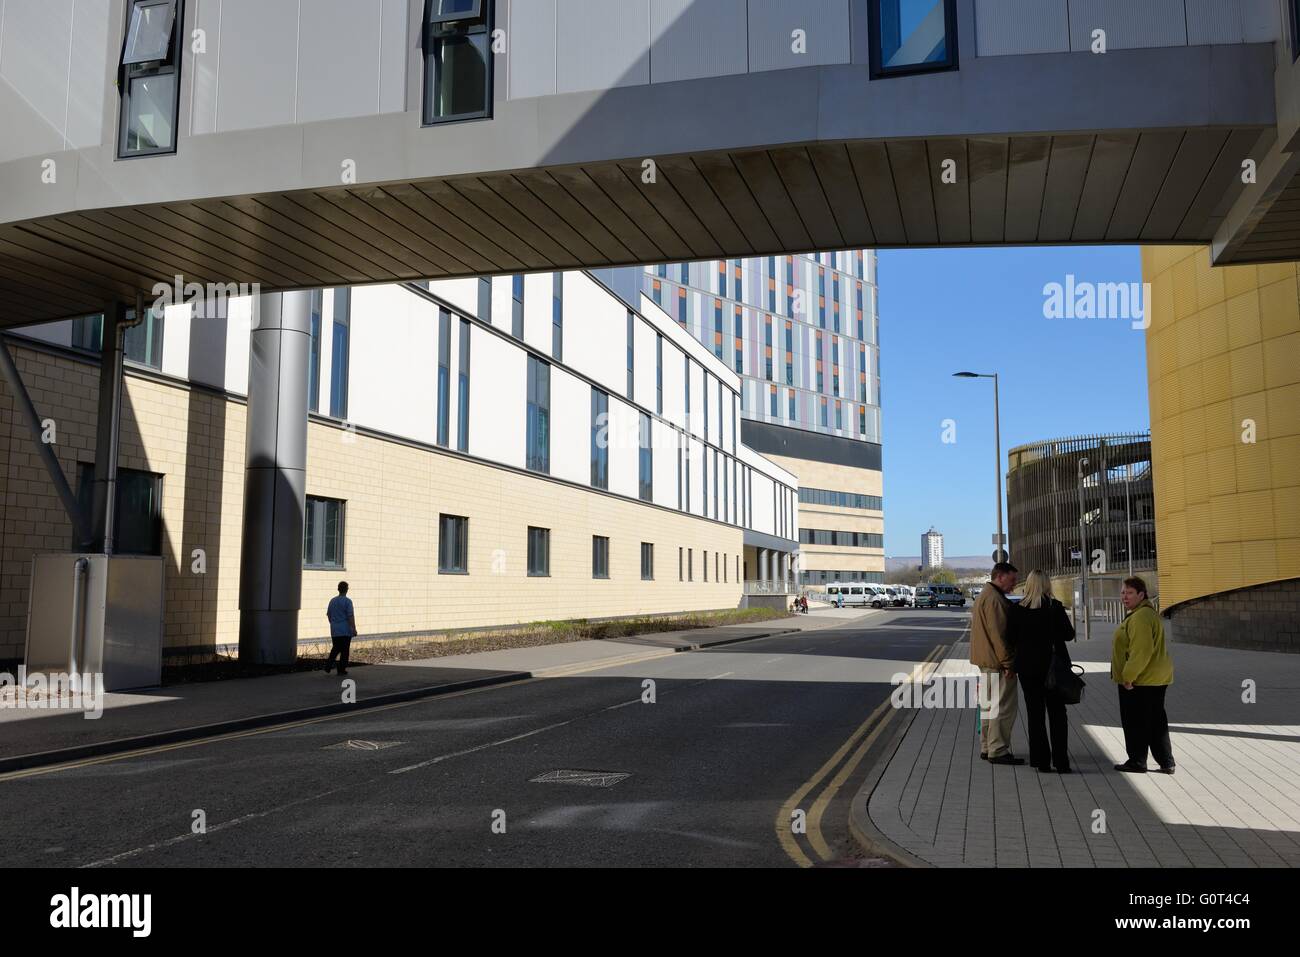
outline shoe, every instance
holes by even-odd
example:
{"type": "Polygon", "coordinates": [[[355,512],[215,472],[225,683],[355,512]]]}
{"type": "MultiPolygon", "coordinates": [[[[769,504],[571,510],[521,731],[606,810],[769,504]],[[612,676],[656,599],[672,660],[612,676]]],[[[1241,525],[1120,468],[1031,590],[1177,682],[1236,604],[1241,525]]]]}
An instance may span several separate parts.
{"type": "Polygon", "coordinates": [[[1016,766],[1026,764],[1025,760],[1021,758],[1017,758],[1008,753],[995,757],[988,758],[989,764],[1008,765],[1012,765],[1016,766]]]}
{"type": "Polygon", "coordinates": [[[1070,767],[1064,767],[1062,768],[1058,768],[1057,771],[1058,774],[1069,774],[1074,773],[1070,767]]]}
{"type": "Polygon", "coordinates": [[[1147,768],[1143,765],[1139,765],[1129,762],[1114,765],[1115,770],[1128,773],[1147,773],[1147,768]]]}
{"type": "Polygon", "coordinates": [[[980,752],[979,757],[980,759],[985,761],[989,760],[987,752],[980,752]]]}
{"type": "Polygon", "coordinates": [[[1158,773],[1172,775],[1175,773],[1176,767],[1175,765],[1170,765],[1166,767],[1161,767],[1158,769],[1158,773]]]}
{"type": "Polygon", "coordinates": [[[1040,773],[1051,773],[1053,769],[1050,765],[1046,766],[1040,766],[1035,769],[1040,773]]]}
{"type": "Polygon", "coordinates": [[[324,674],[329,674],[332,669],[332,665],[326,664],[323,669],[324,674]]]}

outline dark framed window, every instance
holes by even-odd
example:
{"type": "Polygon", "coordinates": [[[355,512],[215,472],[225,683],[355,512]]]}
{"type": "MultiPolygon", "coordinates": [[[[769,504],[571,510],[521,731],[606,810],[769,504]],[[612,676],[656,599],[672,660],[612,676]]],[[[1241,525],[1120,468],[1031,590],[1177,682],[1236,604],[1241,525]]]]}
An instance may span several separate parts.
{"type": "Polygon", "coordinates": [[[350,311],[351,289],[347,287],[334,289],[334,307],[332,339],[330,416],[339,419],[346,419],[348,404],[348,389],[350,326],[350,311]]]}
{"type": "Polygon", "coordinates": [[[468,574],[468,517],[442,514],[439,519],[438,574],[468,574]]]}
{"type": "Polygon", "coordinates": [[[563,273],[558,272],[553,275],[552,328],[552,357],[558,362],[563,362],[563,286],[564,278],[563,273]]]}
{"type": "Polygon", "coordinates": [[[516,339],[522,340],[524,335],[524,276],[516,274],[511,277],[512,287],[512,299],[511,332],[516,339]]]}
{"type": "Polygon", "coordinates": [[[641,412],[639,426],[639,498],[644,501],[653,501],[653,456],[651,422],[650,415],[641,412]]]}
{"type": "Polygon", "coordinates": [[[527,568],[529,577],[546,577],[550,575],[549,567],[550,545],[550,529],[529,526],[527,530],[527,568]]]}
{"type": "Polygon", "coordinates": [[[635,315],[630,309],[626,311],[626,349],[627,397],[629,401],[635,401],[634,390],[635,380],[634,367],[635,345],[635,315]]]}
{"type": "MultiPolygon", "coordinates": [[[[123,343],[124,360],[157,369],[161,369],[163,337],[165,322],[164,313],[150,309],[146,314],[144,322],[134,326],[129,326],[124,330],[123,343]]],[[[71,347],[97,354],[101,353],[103,329],[103,315],[95,315],[76,318],[73,322],[71,347]]],[[[134,310],[127,310],[127,322],[133,318],[134,310]]]]}
{"type": "Polygon", "coordinates": [[[481,321],[490,324],[492,319],[492,279],[488,277],[480,277],[478,283],[478,304],[477,315],[481,321]]]}
{"type": "MultiPolygon", "coordinates": [[[[160,556],[162,535],[161,500],[162,475],[123,467],[118,467],[115,506],[114,552],[118,554],[160,556]]],[[[78,499],[83,515],[90,516],[93,510],[94,464],[80,463],[78,477],[78,499]]],[[[72,548],[79,550],[81,545],[75,542],[72,548]]]]}
{"type": "Polygon", "coordinates": [[[458,378],[458,418],[457,449],[461,452],[468,452],[469,433],[470,382],[471,354],[470,350],[471,324],[468,319],[460,319],[458,378]]]}
{"type": "Polygon", "coordinates": [[[954,69],[958,66],[956,9],[954,0],[868,0],[869,18],[871,75],[872,79],[954,69]]]}
{"type": "Polygon", "coordinates": [[[709,580],[709,554],[707,550],[703,550],[702,559],[703,581],[707,583],[709,580]]]}
{"type": "Polygon", "coordinates": [[[438,307],[438,349],[436,442],[439,446],[447,447],[449,443],[450,367],[450,339],[451,315],[444,309],[438,307]]]}
{"type": "Polygon", "coordinates": [[[307,496],[305,513],[304,532],[303,565],[307,568],[331,569],[344,567],[344,519],[345,503],[340,500],[307,496]]]}
{"type": "Polygon", "coordinates": [[[493,72],[491,41],[494,3],[490,0],[425,0],[424,37],[425,81],[423,121],[425,125],[492,116],[493,72]]]}
{"type": "Polygon", "coordinates": [[[593,536],[592,543],[592,577],[596,579],[609,579],[609,537],[593,536]]]}
{"type": "Polygon", "coordinates": [[[183,16],[183,0],[129,0],[119,70],[120,111],[117,156],[122,158],[175,153],[178,122],[180,65],[183,45],[180,41],[183,16]]]}
{"type": "MultiPolygon", "coordinates": [[[[663,335],[656,333],[656,414],[663,416],[663,335]]],[[[629,360],[629,371],[632,365],[629,360]]]]}
{"type": "Polygon", "coordinates": [[[687,582],[694,582],[693,573],[693,549],[687,549],[687,582]]]}
{"type": "Polygon", "coordinates": [[[322,343],[323,290],[317,289],[311,292],[310,296],[308,394],[308,407],[311,412],[319,412],[320,371],[322,343]]]}
{"type": "Polygon", "coordinates": [[[593,387],[591,391],[591,473],[590,480],[593,487],[608,490],[608,451],[609,439],[608,394],[593,387]]]}
{"type": "Polygon", "coordinates": [[[640,548],[641,580],[648,581],[654,580],[654,543],[641,542],[640,548]]]}
{"type": "Polygon", "coordinates": [[[549,429],[550,365],[534,356],[529,355],[528,360],[527,387],[526,468],[535,472],[549,473],[549,429]]]}

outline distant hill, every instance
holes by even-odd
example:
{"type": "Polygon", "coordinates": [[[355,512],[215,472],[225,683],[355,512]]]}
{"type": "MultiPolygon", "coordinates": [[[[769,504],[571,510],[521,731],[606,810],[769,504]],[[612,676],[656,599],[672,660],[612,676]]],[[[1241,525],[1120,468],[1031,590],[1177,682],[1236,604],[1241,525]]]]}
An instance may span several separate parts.
{"type": "MultiPolygon", "coordinates": [[[[987,556],[945,556],[944,564],[947,568],[955,570],[962,569],[972,569],[987,570],[992,564],[991,558],[987,556]]],[[[921,561],[920,556],[902,556],[900,557],[886,557],[886,571],[891,572],[917,568],[921,561]]]]}

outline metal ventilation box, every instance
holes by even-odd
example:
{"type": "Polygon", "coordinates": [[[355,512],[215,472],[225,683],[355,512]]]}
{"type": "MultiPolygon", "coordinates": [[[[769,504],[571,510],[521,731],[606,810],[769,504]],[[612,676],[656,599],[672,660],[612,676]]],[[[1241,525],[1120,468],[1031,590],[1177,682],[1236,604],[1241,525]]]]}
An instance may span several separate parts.
{"type": "Polygon", "coordinates": [[[25,662],[28,672],[102,674],[106,692],[156,686],[161,683],[161,657],[163,630],[164,566],[162,557],[64,553],[34,556],[30,593],[25,662]]]}

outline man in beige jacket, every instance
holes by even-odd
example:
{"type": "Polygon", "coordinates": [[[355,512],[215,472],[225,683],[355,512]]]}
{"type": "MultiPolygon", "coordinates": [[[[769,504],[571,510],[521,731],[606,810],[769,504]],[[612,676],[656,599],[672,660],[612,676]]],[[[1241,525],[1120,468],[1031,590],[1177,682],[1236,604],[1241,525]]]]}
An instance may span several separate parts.
{"type": "Polygon", "coordinates": [[[1008,562],[999,562],[992,569],[989,585],[982,589],[973,606],[971,624],[970,661],[980,669],[990,707],[981,713],[981,757],[994,764],[1023,765],[1024,760],[1013,756],[1009,747],[1018,705],[1017,683],[1014,668],[1014,650],[1009,639],[1009,621],[1014,609],[1006,596],[1018,583],[1018,570],[1008,562]]]}

